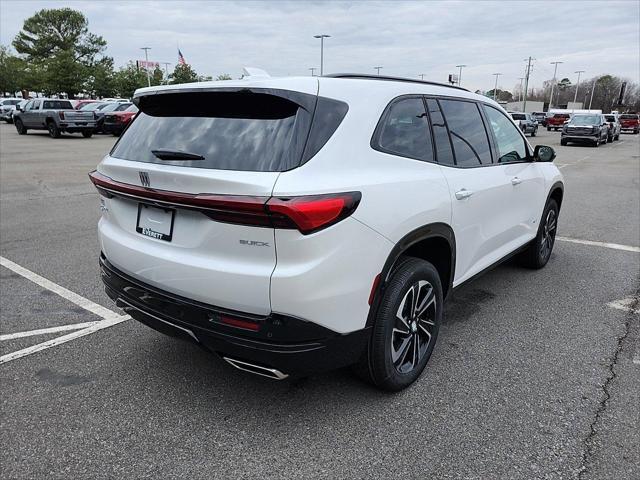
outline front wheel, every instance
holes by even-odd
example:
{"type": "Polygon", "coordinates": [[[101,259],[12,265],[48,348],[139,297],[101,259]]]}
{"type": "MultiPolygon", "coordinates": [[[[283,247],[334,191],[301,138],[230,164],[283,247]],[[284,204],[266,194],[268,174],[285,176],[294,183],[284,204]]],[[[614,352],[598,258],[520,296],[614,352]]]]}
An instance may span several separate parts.
{"type": "Polygon", "coordinates": [[[398,391],[410,386],[420,375],[424,369],[434,348],[443,313],[443,294],[441,280],[438,272],[432,264],[417,258],[407,257],[402,259],[394,271],[385,289],[379,305],[369,345],[358,366],[358,370],[364,378],[383,390],[398,391]]]}
{"type": "Polygon", "coordinates": [[[534,128],[532,132],[531,133],[531,137],[535,137],[537,133],[537,128],[534,128]]]}
{"type": "Polygon", "coordinates": [[[547,131],[551,131],[551,127],[546,127],[547,129],[547,131]]]}
{"type": "Polygon", "coordinates": [[[24,127],[22,120],[18,119],[14,119],[14,124],[19,135],[24,135],[27,133],[27,129],[28,128],[24,127]]]}
{"type": "Polygon", "coordinates": [[[566,146],[568,142],[567,141],[566,139],[561,139],[560,143],[562,146],[566,146]]]}
{"type": "Polygon", "coordinates": [[[82,136],[85,138],[91,138],[93,134],[93,131],[82,131],[82,136]]]}
{"type": "Polygon", "coordinates": [[[559,208],[557,202],[553,199],[549,199],[543,213],[536,237],[527,248],[520,256],[521,263],[527,268],[540,269],[546,265],[551,255],[555,241],[557,229],[557,221],[559,213],[559,208]]]}

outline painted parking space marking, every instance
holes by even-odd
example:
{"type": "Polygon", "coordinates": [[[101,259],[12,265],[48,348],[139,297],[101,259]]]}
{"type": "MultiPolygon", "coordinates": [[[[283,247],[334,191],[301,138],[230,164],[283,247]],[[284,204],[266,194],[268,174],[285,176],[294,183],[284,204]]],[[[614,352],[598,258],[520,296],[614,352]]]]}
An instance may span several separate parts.
{"type": "Polygon", "coordinates": [[[63,331],[76,330],[70,333],[17,351],[0,356],[0,365],[70,341],[118,324],[130,319],[130,315],[121,315],[71,291],[1,256],[0,257],[0,265],[71,302],[80,307],[102,318],[100,321],[82,323],[9,334],[3,334],[0,339],[7,340],[63,331]]]}
{"type": "Polygon", "coordinates": [[[633,252],[640,253],[640,247],[619,244],[606,242],[601,242],[586,240],[579,239],[567,237],[557,236],[556,240],[573,243],[606,248],[617,250],[633,252]]]}
{"type": "Polygon", "coordinates": [[[606,304],[611,308],[623,311],[630,312],[636,314],[640,314],[640,308],[637,307],[638,302],[636,298],[631,297],[623,299],[613,301],[606,304]]]}
{"type": "Polygon", "coordinates": [[[15,339],[28,337],[32,336],[50,334],[64,331],[77,330],[90,327],[99,322],[97,320],[92,322],[86,322],[59,326],[27,331],[5,334],[0,334],[0,341],[14,340],[15,339]]]}

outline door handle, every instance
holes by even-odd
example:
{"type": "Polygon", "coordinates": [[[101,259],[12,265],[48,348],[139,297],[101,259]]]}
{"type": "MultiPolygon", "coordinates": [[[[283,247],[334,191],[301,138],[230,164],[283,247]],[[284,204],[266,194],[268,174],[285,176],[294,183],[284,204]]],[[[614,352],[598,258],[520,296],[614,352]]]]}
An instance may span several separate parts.
{"type": "Polygon", "coordinates": [[[462,188],[462,189],[456,192],[455,191],[455,195],[456,199],[461,200],[468,198],[473,195],[473,191],[462,188]]]}
{"type": "Polygon", "coordinates": [[[522,184],[522,180],[517,177],[515,177],[511,179],[511,184],[515,186],[520,184],[521,182],[522,184]]]}

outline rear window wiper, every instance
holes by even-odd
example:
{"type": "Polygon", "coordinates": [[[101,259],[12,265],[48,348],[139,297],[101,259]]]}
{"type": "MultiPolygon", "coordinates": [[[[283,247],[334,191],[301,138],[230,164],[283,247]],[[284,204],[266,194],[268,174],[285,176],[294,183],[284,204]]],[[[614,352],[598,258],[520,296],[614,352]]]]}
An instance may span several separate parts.
{"type": "Polygon", "coordinates": [[[162,160],[183,160],[187,161],[194,160],[205,160],[205,157],[201,155],[192,153],[174,150],[152,150],[153,155],[158,158],[162,160]]]}

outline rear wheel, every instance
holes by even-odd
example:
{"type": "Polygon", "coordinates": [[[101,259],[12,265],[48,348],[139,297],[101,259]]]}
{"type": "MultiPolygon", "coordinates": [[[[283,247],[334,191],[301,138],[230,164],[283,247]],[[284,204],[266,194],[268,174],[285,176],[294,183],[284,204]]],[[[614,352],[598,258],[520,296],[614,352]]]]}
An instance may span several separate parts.
{"type": "Polygon", "coordinates": [[[47,127],[49,134],[51,138],[60,138],[61,134],[61,133],[55,122],[52,121],[48,122],[47,127]]]}
{"type": "Polygon", "coordinates": [[[82,134],[84,138],[91,138],[93,134],[93,131],[83,131],[82,134]]]}
{"type": "Polygon", "coordinates": [[[438,272],[432,264],[421,259],[406,257],[395,269],[385,289],[378,308],[370,342],[357,368],[358,372],[367,380],[383,390],[398,391],[406,388],[418,378],[426,365],[433,350],[442,319],[443,305],[442,285],[438,272]]]}
{"type": "Polygon", "coordinates": [[[537,126],[536,129],[535,127],[531,133],[531,137],[535,137],[537,133],[537,126]]]}
{"type": "Polygon", "coordinates": [[[567,144],[567,140],[565,139],[561,139],[560,143],[561,143],[562,146],[566,146],[567,144]]]}
{"type": "Polygon", "coordinates": [[[547,129],[547,131],[551,131],[551,127],[546,127],[547,129]]]}
{"type": "Polygon", "coordinates": [[[23,135],[27,134],[27,129],[28,128],[24,127],[22,120],[18,119],[15,119],[14,124],[19,135],[23,135]]]}
{"type": "Polygon", "coordinates": [[[535,239],[530,243],[528,247],[520,256],[520,260],[523,266],[534,269],[539,269],[544,267],[547,263],[551,255],[555,242],[557,227],[557,221],[559,213],[559,208],[555,199],[550,199],[545,207],[540,225],[535,239]]]}

